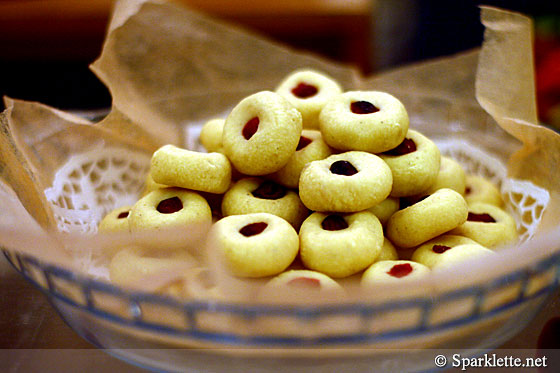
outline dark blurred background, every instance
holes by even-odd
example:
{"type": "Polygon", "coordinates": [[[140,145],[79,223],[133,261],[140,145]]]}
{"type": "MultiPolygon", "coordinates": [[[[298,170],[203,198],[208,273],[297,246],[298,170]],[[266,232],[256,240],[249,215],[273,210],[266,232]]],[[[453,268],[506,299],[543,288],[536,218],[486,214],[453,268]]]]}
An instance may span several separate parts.
{"type": "MultiPolygon", "coordinates": [[[[244,0],[175,0],[227,21],[237,23],[294,47],[311,51],[341,62],[355,65],[365,74],[375,73],[408,63],[455,53],[481,45],[483,28],[479,20],[479,4],[485,4],[521,12],[533,17],[535,21],[535,51],[540,120],[560,128],[560,14],[556,0],[495,0],[481,1],[457,0],[294,0],[274,1],[244,0]]],[[[87,67],[100,53],[113,0],[0,0],[0,94],[15,98],[41,102],[62,109],[93,109],[110,107],[111,99],[105,87],[87,67]]]]}

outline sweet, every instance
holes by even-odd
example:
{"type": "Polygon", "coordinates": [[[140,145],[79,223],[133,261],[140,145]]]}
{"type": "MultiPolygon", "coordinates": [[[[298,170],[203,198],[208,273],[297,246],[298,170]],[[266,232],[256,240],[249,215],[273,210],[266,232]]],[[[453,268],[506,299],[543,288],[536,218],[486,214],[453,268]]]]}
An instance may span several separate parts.
{"type": "Polygon", "coordinates": [[[208,249],[213,252],[228,271],[234,276],[254,278],[270,276],[278,274],[285,270],[292,262],[298,253],[299,243],[298,235],[294,228],[284,219],[268,213],[255,213],[243,215],[233,215],[223,218],[214,224],[211,230],[208,249]]]}
{"type": "Polygon", "coordinates": [[[496,255],[495,252],[476,243],[472,244],[465,244],[456,246],[440,255],[434,263],[432,269],[437,270],[446,269],[456,265],[462,262],[484,256],[489,256],[496,255]]]}
{"type": "Polygon", "coordinates": [[[403,104],[396,98],[388,93],[373,91],[349,91],[337,96],[325,104],[319,116],[320,128],[325,141],[329,146],[343,151],[356,150],[374,153],[381,153],[394,148],[402,142],[408,130],[409,120],[407,112],[403,104]]]}
{"type": "Polygon", "coordinates": [[[411,248],[438,236],[459,226],[467,220],[468,212],[468,207],[463,197],[458,193],[450,189],[445,188],[437,191],[433,194],[422,200],[408,207],[393,214],[389,220],[386,227],[386,235],[396,246],[404,248],[411,248]]]}
{"type": "Polygon", "coordinates": [[[98,226],[98,232],[129,232],[129,224],[128,217],[132,206],[122,206],[115,209],[108,213],[101,221],[98,226]]]}
{"type": "Polygon", "coordinates": [[[325,159],[332,154],[332,150],[330,148],[323,140],[320,132],[315,130],[303,130],[297,147],[295,152],[284,167],[275,173],[267,176],[268,177],[287,187],[296,189],[299,185],[299,180],[301,172],[306,165],[313,161],[325,159]]]}
{"type": "Polygon", "coordinates": [[[201,153],[179,148],[172,145],[165,145],[159,149],[153,154],[151,162],[151,175],[154,181],[157,183],[199,191],[213,193],[224,193],[229,187],[231,180],[231,166],[227,158],[222,153],[201,153]]]}
{"type": "Polygon", "coordinates": [[[342,289],[340,285],[334,280],[322,273],[309,270],[289,270],[275,277],[268,282],[265,289],[267,291],[276,292],[280,288],[295,292],[303,290],[323,292],[336,291],[341,291],[342,289]]]}
{"type": "Polygon", "coordinates": [[[403,260],[388,260],[386,261],[380,261],[373,264],[363,273],[361,281],[361,286],[370,286],[382,283],[393,283],[401,281],[411,281],[426,276],[430,271],[430,269],[422,264],[411,261],[403,260]]]}
{"type": "MultiPolygon", "coordinates": [[[[441,259],[448,252],[458,246],[471,245],[475,245],[480,246],[473,240],[467,237],[455,235],[447,234],[435,238],[419,246],[412,254],[411,260],[425,265],[430,268],[433,268],[441,259]]],[[[471,252],[468,250],[467,254],[471,252]]]]}
{"type": "Polygon", "coordinates": [[[465,199],[469,205],[472,203],[480,202],[490,204],[499,207],[503,207],[504,203],[499,190],[492,182],[480,176],[474,175],[467,175],[466,182],[465,199]]]}
{"type": "Polygon", "coordinates": [[[514,241],[517,237],[516,223],[512,216],[503,210],[493,205],[479,202],[469,204],[467,221],[456,228],[450,233],[465,236],[470,238],[482,245],[489,248],[493,248],[501,245],[505,245],[514,241]]]}
{"type": "Polygon", "coordinates": [[[278,94],[267,91],[262,91],[243,99],[231,112],[226,119],[224,126],[222,139],[224,152],[237,170],[246,175],[263,175],[273,173],[284,167],[297,148],[302,130],[302,123],[301,114],[288,101],[278,94]]]}
{"type": "Polygon", "coordinates": [[[396,147],[380,155],[390,168],[392,172],[393,180],[393,187],[391,193],[391,197],[401,197],[412,196],[424,193],[435,183],[440,169],[440,153],[436,145],[430,140],[419,132],[413,130],[409,130],[404,140],[396,147]]]}
{"type": "Polygon", "coordinates": [[[397,211],[399,210],[400,202],[398,198],[389,197],[372,207],[367,210],[373,213],[377,216],[383,226],[385,226],[390,217],[397,211]]]}
{"type": "Polygon", "coordinates": [[[225,119],[220,118],[216,118],[208,121],[204,124],[201,130],[199,137],[200,142],[208,152],[223,152],[223,145],[222,140],[223,128],[225,123],[225,119]]]}
{"type": "Polygon", "coordinates": [[[294,72],[285,78],[277,87],[276,92],[287,100],[301,113],[303,128],[310,129],[319,129],[319,115],[326,102],[341,93],[342,89],[337,82],[324,74],[309,70],[303,70],[294,72]]]}
{"type": "Polygon", "coordinates": [[[399,258],[398,253],[395,247],[388,239],[384,238],[382,248],[375,262],[391,260],[398,260],[399,258]]]}
{"type": "Polygon", "coordinates": [[[304,206],[296,192],[288,189],[277,183],[258,178],[246,178],[240,180],[233,185],[225,194],[222,201],[222,212],[223,216],[247,214],[259,212],[264,212],[276,215],[284,219],[298,229],[302,222],[309,214],[308,209],[304,206]]]}
{"type": "Polygon", "coordinates": [[[311,210],[316,211],[352,212],[364,210],[369,208],[384,200],[391,193],[392,177],[390,168],[376,155],[364,152],[353,151],[339,154],[335,154],[323,160],[311,162],[301,173],[299,185],[300,197],[305,206],[311,210]]]}
{"type": "Polygon", "coordinates": [[[428,190],[425,194],[433,194],[436,190],[444,188],[452,189],[465,196],[466,180],[466,175],[461,165],[456,161],[448,157],[442,156],[441,158],[440,169],[433,185],[428,190]]]}
{"type": "Polygon", "coordinates": [[[369,212],[365,211],[346,215],[338,214],[326,214],[318,212],[312,214],[304,221],[300,229],[300,256],[305,267],[325,274],[334,278],[346,277],[356,273],[366,268],[374,262],[381,252],[383,241],[383,229],[376,216],[369,212]]]}

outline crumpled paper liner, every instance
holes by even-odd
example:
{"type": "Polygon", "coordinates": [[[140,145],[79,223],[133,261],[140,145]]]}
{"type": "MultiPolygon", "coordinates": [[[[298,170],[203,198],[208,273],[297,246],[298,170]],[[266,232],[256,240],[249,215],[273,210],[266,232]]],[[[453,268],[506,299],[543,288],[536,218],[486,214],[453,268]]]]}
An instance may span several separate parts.
{"type": "MultiPolygon", "coordinates": [[[[481,19],[487,28],[482,49],[410,66],[376,76],[362,78],[355,70],[303,53],[290,50],[230,25],[226,25],[172,3],[152,0],[123,0],[117,2],[101,55],[91,68],[112,92],[113,108],[107,118],[97,123],[35,103],[5,99],[7,109],[2,115],[0,176],[15,192],[22,205],[44,230],[30,233],[25,222],[14,227],[0,226],[0,241],[4,247],[37,255],[46,261],[66,265],[63,253],[44,255],[20,246],[20,237],[55,237],[59,249],[83,245],[85,250],[97,250],[113,241],[57,234],[51,208],[42,192],[50,186],[56,172],[72,155],[100,145],[117,145],[148,154],[164,143],[187,144],[185,127],[188,123],[223,114],[245,96],[260,90],[272,90],[285,75],[298,68],[311,67],[331,75],[347,89],[371,89],[388,91],[403,100],[410,114],[412,127],[431,135],[463,136],[484,145],[504,161],[509,160],[508,171],[511,177],[526,179],[549,190],[552,198],[543,218],[541,233],[534,241],[500,254],[509,261],[497,270],[494,260],[472,266],[460,265],[451,273],[443,272],[418,282],[416,287],[422,292],[441,291],[477,280],[483,280],[528,263],[520,254],[530,252],[534,259],[542,258],[558,248],[558,238],[548,231],[559,223],[560,181],[552,171],[558,169],[560,153],[560,136],[537,124],[532,63],[531,22],[521,15],[487,7],[481,8],[481,19]]],[[[380,287],[375,296],[392,295],[402,285],[380,287]]]]}

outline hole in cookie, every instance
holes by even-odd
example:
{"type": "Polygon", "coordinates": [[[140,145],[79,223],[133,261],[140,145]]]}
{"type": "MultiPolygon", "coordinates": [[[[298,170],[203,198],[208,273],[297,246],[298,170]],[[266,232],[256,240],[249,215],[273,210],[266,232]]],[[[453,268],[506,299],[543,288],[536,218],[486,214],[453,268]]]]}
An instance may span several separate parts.
{"type": "Polygon", "coordinates": [[[290,91],[297,97],[303,99],[311,97],[317,94],[318,90],[315,86],[302,82],[295,87],[290,91]]]}
{"type": "Polygon", "coordinates": [[[157,209],[157,211],[163,214],[169,214],[174,213],[180,211],[183,207],[182,201],[177,197],[176,196],[161,201],[158,205],[156,209],[157,209]]]}
{"type": "Polygon", "coordinates": [[[128,217],[129,213],[129,211],[124,211],[126,212],[122,212],[118,214],[117,219],[123,219],[128,217]]]}
{"type": "Polygon", "coordinates": [[[301,136],[297,146],[296,151],[302,150],[303,149],[309,145],[313,140],[303,136],[301,136]]]}
{"type": "Polygon", "coordinates": [[[318,279],[306,277],[299,277],[291,280],[287,283],[287,285],[296,287],[301,288],[310,288],[315,289],[320,288],[320,280],[318,279]]]}
{"type": "Polygon", "coordinates": [[[359,172],[358,171],[350,162],[344,160],[340,160],[333,163],[330,167],[330,171],[334,174],[336,174],[346,176],[351,176],[359,172]]]}
{"type": "Polygon", "coordinates": [[[405,155],[413,152],[417,150],[417,147],[415,143],[412,139],[405,138],[397,147],[386,152],[383,154],[395,156],[405,155]]]}
{"type": "Polygon", "coordinates": [[[340,215],[330,215],[323,219],[321,225],[324,230],[333,231],[342,230],[348,228],[348,224],[344,218],[340,215]]]}
{"type": "Polygon", "coordinates": [[[282,198],[286,195],[286,190],[283,186],[273,182],[269,181],[265,181],[260,184],[258,188],[252,192],[252,195],[257,198],[265,199],[274,200],[282,198]]]}
{"type": "Polygon", "coordinates": [[[432,250],[434,253],[441,254],[445,252],[450,249],[451,249],[451,247],[444,245],[433,245],[432,250]]]}
{"type": "Polygon", "coordinates": [[[352,102],[350,107],[352,112],[356,114],[368,114],[378,112],[379,110],[376,106],[371,103],[367,101],[354,101],[356,102],[352,102]]]}
{"type": "Polygon", "coordinates": [[[258,117],[254,117],[247,122],[243,128],[242,133],[243,137],[247,140],[248,140],[257,132],[259,125],[260,121],[258,117]]]}
{"type": "Polygon", "coordinates": [[[467,220],[470,221],[475,222],[494,223],[496,222],[494,218],[490,215],[487,213],[478,214],[476,213],[470,212],[469,211],[467,220]]]}
{"type": "Polygon", "coordinates": [[[406,276],[410,274],[413,270],[412,266],[408,263],[403,263],[405,264],[397,264],[392,267],[387,273],[391,276],[398,278],[401,278],[406,276]]]}
{"type": "Polygon", "coordinates": [[[262,232],[267,228],[268,224],[264,222],[259,222],[255,223],[252,223],[245,226],[238,231],[244,236],[248,237],[260,234],[262,232]]]}

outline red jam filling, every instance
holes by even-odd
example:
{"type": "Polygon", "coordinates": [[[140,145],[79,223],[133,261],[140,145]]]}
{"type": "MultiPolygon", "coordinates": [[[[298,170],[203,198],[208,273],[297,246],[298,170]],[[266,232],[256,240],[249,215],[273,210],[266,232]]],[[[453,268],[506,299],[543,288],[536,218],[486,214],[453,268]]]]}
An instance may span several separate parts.
{"type": "Polygon", "coordinates": [[[238,231],[244,236],[248,237],[260,234],[262,232],[267,228],[268,224],[264,222],[259,222],[255,223],[252,223],[245,226],[238,231]]]}
{"type": "Polygon", "coordinates": [[[336,174],[346,176],[351,176],[359,172],[358,171],[350,162],[344,160],[340,160],[333,163],[330,167],[330,171],[334,174],[336,174]]]}
{"type": "Polygon", "coordinates": [[[259,185],[259,187],[252,192],[252,195],[257,198],[265,199],[274,200],[282,198],[286,195],[286,190],[283,186],[273,182],[269,181],[265,181],[259,185]]]}
{"type": "Polygon", "coordinates": [[[441,254],[451,249],[451,247],[444,245],[433,245],[432,250],[434,253],[441,254]]]}
{"type": "Polygon", "coordinates": [[[335,215],[330,215],[323,219],[321,225],[324,230],[333,231],[342,230],[348,228],[348,224],[345,219],[340,215],[335,215]]]}
{"type": "Polygon", "coordinates": [[[157,211],[163,214],[169,214],[174,213],[180,211],[183,207],[182,201],[177,197],[173,197],[161,201],[158,205],[156,209],[157,209],[157,211]]]}
{"type": "Polygon", "coordinates": [[[245,139],[248,140],[257,132],[259,125],[260,121],[258,117],[253,117],[255,118],[250,119],[245,125],[242,130],[242,134],[245,139]]]}
{"type": "Polygon", "coordinates": [[[295,87],[290,91],[297,97],[303,99],[311,97],[317,94],[318,90],[315,86],[301,82],[295,87]]]}
{"type": "Polygon", "coordinates": [[[405,263],[401,264],[397,264],[392,267],[387,273],[391,276],[398,278],[401,278],[406,276],[410,274],[413,270],[412,266],[408,263],[405,263]]]}
{"type": "Polygon", "coordinates": [[[471,212],[470,213],[469,211],[467,220],[470,221],[475,222],[494,223],[496,222],[494,218],[490,215],[486,213],[479,214],[471,212]]]}
{"type": "Polygon", "coordinates": [[[415,142],[411,139],[405,138],[397,147],[386,152],[383,154],[395,156],[405,155],[413,152],[417,150],[417,148],[415,142]]]}
{"type": "Polygon", "coordinates": [[[315,289],[320,288],[320,280],[318,279],[306,277],[300,277],[290,280],[286,285],[304,288],[313,288],[315,289]]]}
{"type": "Polygon", "coordinates": [[[128,217],[129,213],[129,211],[124,211],[126,212],[122,212],[118,214],[117,218],[119,219],[123,219],[128,217]]]}
{"type": "Polygon", "coordinates": [[[367,101],[355,101],[357,102],[352,102],[350,108],[353,114],[369,114],[374,113],[379,111],[379,109],[371,103],[367,101]]]}
{"type": "Polygon", "coordinates": [[[303,149],[309,145],[313,140],[303,136],[301,136],[297,146],[296,151],[303,149]]]}

